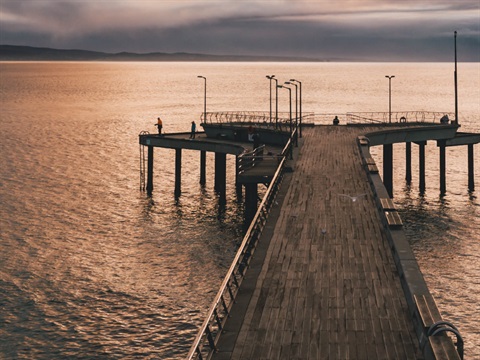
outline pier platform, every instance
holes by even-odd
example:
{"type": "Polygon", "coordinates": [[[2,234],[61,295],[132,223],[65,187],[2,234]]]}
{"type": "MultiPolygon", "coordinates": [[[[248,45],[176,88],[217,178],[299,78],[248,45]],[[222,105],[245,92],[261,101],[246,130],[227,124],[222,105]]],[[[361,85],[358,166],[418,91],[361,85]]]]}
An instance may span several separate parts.
{"type": "Polygon", "coordinates": [[[250,269],[224,328],[213,359],[423,359],[402,287],[399,275],[365,170],[360,159],[360,151],[356,143],[357,135],[370,131],[360,127],[330,127],[305,128],[303,142],[283,200],[269,218],[271,239],[262,254],[260,250],[252,262],[250,269]]]}

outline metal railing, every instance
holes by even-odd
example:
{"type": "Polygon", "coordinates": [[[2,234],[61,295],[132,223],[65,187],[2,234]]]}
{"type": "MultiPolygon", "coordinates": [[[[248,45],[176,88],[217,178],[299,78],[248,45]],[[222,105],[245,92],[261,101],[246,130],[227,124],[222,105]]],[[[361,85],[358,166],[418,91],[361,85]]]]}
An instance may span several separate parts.
{"type": "Polygon", "coordinates": [[[201,327],[193,343],[187,356],[187,360],[198,359],[210,359],[215,350],[223,328],[229,315],[239,289],[258,243],[259,238],[266,223],[269,212],[274,202],[283,179],[285,163],[287,154],[291,151],[293,144],[293,137],[291,137],[285,146],[282,152],[283,156],[253,219],[226,275],[217,294],[214,299],[207,313],[206,318],[201,327]]]}
{"type": "Polygon", "coordinates": [[[238,160],[237,173],[241,173],[248,169],[253,167],[258,164],[258,162],[263,160],[264,151],[265,149],[265,145],[263,145],[258,147],[251,151],[241,154],[238,158],[238,160]]]}
{"type": "Polygon", "coordinates": [[[392,123],[440,123],[442,118],[447,114],[449,121],[455,121],[455,114],[448,112],[413,111],[401,111],[399,112],[392,112],[390,117],[390,112],[351,112],[346,114],[346,122],[349,124],[363,124],[367,123],[374,124],[381,124],[390,123],[390,118],[392,123]]]}
{"type": "Polygon", "coordinates": [[[232,126],[240,124],[242,125],[249,124],[253,124],[257,127],[268,128],[274,128],[281,131],[289,131],[291,123],[293,128],[296,123],[311,123],[314,116],[314,113],[303,113],[300,120],[300,117],[296,118],[294,113],[290,123],[290,112],[278,112],[278,118],[276,118],[274,113],[270,118],[270,112],[256,111],[222,111],[220,112],[208,112],[205,114],[202,113],[201,118],[202,123],[223,124],[227,124],[232,126]]]}

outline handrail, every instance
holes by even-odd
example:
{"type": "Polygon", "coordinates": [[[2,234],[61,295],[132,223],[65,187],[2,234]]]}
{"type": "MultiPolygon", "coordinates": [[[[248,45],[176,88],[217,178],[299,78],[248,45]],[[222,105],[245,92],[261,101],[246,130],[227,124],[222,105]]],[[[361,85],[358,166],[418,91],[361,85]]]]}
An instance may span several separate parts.
{"type": "Polygon", "coordinates": [[[263,145],[258,147],[251,151],[241,154],[238,158],[238,162],[237,173],[240,173],[250,168],[254,167],[259,160],[263,160],[263,156],[265,148],[265,145],[263,145]]]}
{"type": "Polygon", "coordinates": [[[209,358],[215,350],[223,327],[229,314],[235,298],[245,275],[245,271],[248,267],[250,263],[251,257],[256,248],[257,243],[267,219],[270,208],[274,201],[283,178],[286,157],[293,145],[293,135],[286,144],[282,153],[282,158],[253,219],[245,235],[219,290],[210,307],[205,320],[200,328],[187,356],[187,360],[209,358]],[[206,344],[209,348],[206,356],[202,355],[206,344]]]}

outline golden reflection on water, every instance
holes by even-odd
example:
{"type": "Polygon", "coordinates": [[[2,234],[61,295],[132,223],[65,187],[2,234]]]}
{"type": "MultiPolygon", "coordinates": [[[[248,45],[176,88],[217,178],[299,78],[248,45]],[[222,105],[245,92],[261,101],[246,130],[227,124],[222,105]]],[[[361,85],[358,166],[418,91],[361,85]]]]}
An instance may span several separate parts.
{"type": "MultiPolygon", "coordinates": [[[[8,358],[31,359],[160,357],[166,359],[184,357],[241,239],[242,205],[237,202],[232,177],[228,178],[226,207],[219,206],[213,187],[213,157],[208,153],[207,185],[204,189],[198,184],[199,158],[196,152],[183,151],[182,196],[174,200],[174,152],[155,149],[154,195],[151,199],[139,192],[138,133],[143,130],[154,132],[155,117],[163,116],[165,132],[188,131],[191,120],[197,120],[203,110],[203,83],[196,81],[200,72],[208,78],[208,111],[235,110],[268,110],[269,92],[265,74],[275,72],[279,79],[299,78],[303,85],[303,110],[319,112],[386,111],[385,73],[396,73],[393,91],[394,107],[404,110],[452,111],[453,105],[450,64],[306,64],[132,63],[0,63],[1,134],[0,201],[0,282],[1,301],[0,354],[8,358]]],[[[412,187],[403,186],[403,148],[396,149],[395,196],[409,225],[407,229],[420,265],[445,317],[458,325],[467,340],[466,352],[471,359],[479,355],[480,339],[476,331],[478,316],[475,305],[480,303],[478,276],[480,223],[478,193],[466,192],[466,153],[457,148],[447,150],[447,197],[439,199],[437,149],[433,143],[427,154],[427,194],[419,197],[415,177],[412,187]]],[[[478,122],[480,90],[478,64],[462,64],[460,70],[460,110],[463,131],[480,131],[478,122]]],[[[475,146],[477,189],[480,176],[480,146],[475,146]]],[[[279,111],[288,111],[288,100],[279,98],[279,111]]],[[[413,145],[413,169],[417,168],[417,151],[413,145]]],[[[234,159],[228,160],[228,175],[233,173],[234,159]]]]}

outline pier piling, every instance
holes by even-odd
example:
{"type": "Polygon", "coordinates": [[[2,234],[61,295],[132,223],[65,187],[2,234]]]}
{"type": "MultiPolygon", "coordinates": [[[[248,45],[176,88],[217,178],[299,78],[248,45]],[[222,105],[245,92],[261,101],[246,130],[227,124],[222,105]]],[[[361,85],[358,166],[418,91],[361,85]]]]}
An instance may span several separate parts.
{"type": "Polygon", "coordinates": [[[225,201],[226,195],[226,154],[217,152],[215,154],[215,181],[214,188],[217,193],[219,193],[221,201],[225,201]]]}
{"type": "Polygon", "coordinates": [[[200,151],[200,183],[203,187],[206,183],[206,151],[200,151]]]}
{"type": "Polygon", "coordinates": [[[175,149],[176,156],[175,157],[175,197],[179,197],[181,194],[181,177],[182,157],[182,150],[180,149],[175,149]]]}
{"type": "Polygon", "coordinates": [[[442,196],[445,195],[446,191],[446,148],[445,141],[439,141],[438,144],[440,152],[439,156],[440,162],[440,193],[442,196]]]}
{"type": "Polygon", "coordinates": [[[474,182],[474,144],[468,144],[468,187],[469,191],[474,191],[475,187],[474,182]]]}
{"type": "Polygon", "coordinates": [[[153,146],[148,146],[148,155],[147,176],[147,184],[146,188],[148,196],[151,196],[153,191],[153,166],[154,150],[153,146]]]}
{"type": "Polygon", "coordinates": [[[384,144],[383,147],[383,181],[384,183],[390,198],[393,198],[393,144],[384,144]]]}
{"type": "Polygon", "coordinates": [[[425,149],[426,141],[424,141],[418,143],[419,147],[419,190],[422,195],[425,191],[426,186],[425,185],[425,149]]]}
{"type": "Polygon", "coordinates": [[[406,142],[405,154],[406,156],[406,174],[405,179],[407,183],[407,184],[411,184],[412,177],[412,173],[411,166],[412,168],[411,155],[411,142],[406,142]]]}

